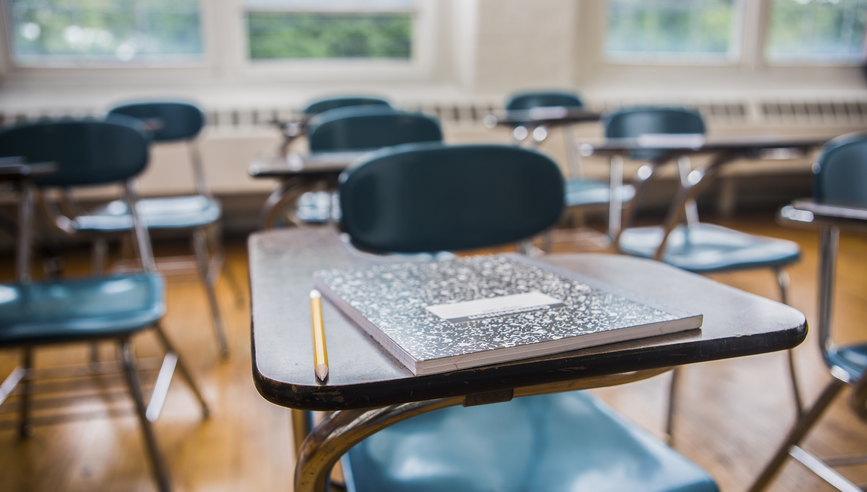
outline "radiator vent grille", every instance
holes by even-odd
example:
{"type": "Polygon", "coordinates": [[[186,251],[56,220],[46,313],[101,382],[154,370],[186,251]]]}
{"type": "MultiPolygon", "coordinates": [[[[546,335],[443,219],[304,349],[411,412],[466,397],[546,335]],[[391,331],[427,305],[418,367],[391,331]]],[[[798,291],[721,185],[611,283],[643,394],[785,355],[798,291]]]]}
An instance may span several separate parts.
{"type": "MultiPolygon", "coordinates": [[[[784,101],[764,101],[753,103],[738,101],[653,101],[627,100],[607,101],[590,105],[592,110],[607,111],[622,107],[642,105],[664,105],[668,104],[696,108],[711,124],[734,125],[747,123],[788,124],[804,126],[815,126],[831,124],[867,124],[867,99],[862,100],[820,101],[792,100],[784,101]]],[[[226,108],[206,110],[208,125],[222,128],[265,127],[301,119],[301,107],[273,107],[269,108],[226,108]]],[[[501,105],[485,101],[479,102],[443,104],[416,104],[400,105],[400,109],[423,112],[448,123],[480,124],[484,116],[503,109],[501,105]]],[[[84,108],[60,108],[51,110],[20,112],[0,112],[0,126],[5,127],[23,123],[49,119],[100,117],[100,111],[84,108]]]]}

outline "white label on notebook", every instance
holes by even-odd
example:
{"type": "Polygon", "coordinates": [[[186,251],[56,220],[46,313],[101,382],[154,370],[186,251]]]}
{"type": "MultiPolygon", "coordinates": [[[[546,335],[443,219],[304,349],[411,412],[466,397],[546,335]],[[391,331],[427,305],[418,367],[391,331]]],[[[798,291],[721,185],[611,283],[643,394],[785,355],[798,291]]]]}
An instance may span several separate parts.
{"type": "Polygon", "coordinates": [[[426,309],[438,317],[453,323],[458,323],[485,318],[504,316],[543,309],[565,307],[562,301],[537,291],[533,292],[468,301],[456,303],[427,306],[426,309]]]}

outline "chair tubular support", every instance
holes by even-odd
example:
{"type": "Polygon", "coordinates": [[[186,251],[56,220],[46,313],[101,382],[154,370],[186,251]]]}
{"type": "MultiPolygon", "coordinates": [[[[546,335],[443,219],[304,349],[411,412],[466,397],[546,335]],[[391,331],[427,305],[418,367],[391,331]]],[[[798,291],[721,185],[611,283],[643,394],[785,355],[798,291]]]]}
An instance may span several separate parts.
{"type": "MultiPolygon", "coordinates": [[[[466,397],[457,397],[394,405],[376,409],[340,411],[332,413],[307,436],[298,451],[294,491],[299,492],[322,492],[327,490],[330,471],[339,458],[359,442],[381,430],[407,419],[440,409],[464,404],[466,397]]],[[[667,372],[671,368],[661,368],[575,380],[518,388],[514,390],[514,398],[618,385],[645,379],[667,372]]],[[[293,432],[297,430],[305,412],[293,410],[293,432]]],[[[300,437],[296,434],[296,442],[300,437]]]]}
{"type": "Polygon", "coordinates": [[[129,339],[118,342],[118,353],[130,393],[134,401],[136,412],[145,442],[146,447],[150,460],[154,477],[161,492],[169,492],[171,488],[171,482],[167,466],[163,456],[159,449],[151,423],[147,416],[147,411],[141,386],[138,376],[133,353],[129,339]]]}
{"type": "MultiPolygon", "coordinates": [[[[856,414],[863,422],[867,423],[867,376],[863,376],[854,387],[848,401],[849,405],[856,414]]],[[[867,456],[864,456],[866,462],[867,460],[867,456]]]]}
{"type": "Polygon", "coordinates": [[[168,353],[175,356],[176,368],[191,390],[201,406],[203,419],[207,419],[210,415],[210,411],[208,406],[200,391],[198,386],[192,376],[192,374],[163,330],[162,325],[158,323],[154,328],[158,337],[168,353]]]}
{"type": "Polygon", "coordinates": [[[846,383],[834,378],[825,388],[811,408],[806,411],[796,423],[759,476],[749,488],[749,492],[759,492],[765,489],[778,472],[788,456],[792,447],[797,445],[818,420],[829,405],[844,387],[846,383]]]}
{"type": "Polygon", "coordinates": [[[669,394],[668,409],[665,430],[665,443],[674,448],[674,431],[677,409],[677,397],[679,393],[680,381],[682,375],[680,367],[676,367],[672,372],[669,394]]]}
{"type": "Polygon", "coordinates": [[[615,237],[619,236],[622,224],[622,202],[620,197],[623,180],[623,173],[624,161],[621,155],[612,156],[610,163],[609,192],[609,216],[608,233],[610,237],[615,237]]]}
{"type": "Polygon", "coordinates": [[[219,310],[213,283],[210,281],[211,273],[209,255],[207,244],[207,231],[203,228],[199,228],[193,232],[193,248],[198,262],[199,274],[206,292],[210,309],[215,332],[219,347],[220,354],[220,358],[224,360],[228,359],[230,355],[230,351],[226,333],[227,333],[224,321],[219,310]]]}
{"type": "Polygon", "coordinates": [[[825,463],[796,445],[793,445],[788,453],[796,460],[805,466],[841,492],[863,492],[861,488],[854,484],[838,473],[825,463]]]}
{"type": "Polygon", "coordinates": [[[144,270],[148,272],[154,272],[156,269],[148,230],[142,219],[139,215],[136,205],[138,198],[133,180],[127,180],[124,185],[124,198],[132,220],[135,237],[133,243],[137,250],[138,255],[142,262],[144,270]]]}
{"type": "Polygon", "coordinates": [[[213,198],[213,196],[205,176],[204,168],[202,163],[201,152],[198,139],[189,142],[188,145],[190,157],[193,167],[196,189],[198,194],[209,198],[213,198]]]}
{"type": "Polygon", "coordinates": [[[8,398],[18,383],[24,379],[27,374],[27,370],[20,366],[17,366],[7,377],[0,386],[0,406],[8,398]]]}
{"type": "Polygon", "coordinates": [[[149,421],[154,422],[158,419],[165,401],[171,382],[172,378],[178,359],[177,355],[173,352],[169,352],[165,356],[152,392],[151,397],[146,412],[146,416],[149,421]]]}
{"type": "Polygon", "coordinates": [[[732,153],[725,153],[720,155],[706,167],[700,177],[693,183],[689,183],[688,186],[681,186],[669,210],[664,223],[663,236],[662,240],[655,253],[653,259],[657,261],[662,261],[669,236],[676,228],[680,222],[688,207],[690,200],[694,201],[697,196],[713,179],[719,172],[722,166],[736,158],[738,154],[732,153]]]}
{"type": "Polygon", "coordinates": [[[639,207],[650,186],[649,185],[657,179],[659,175],[656,171],[662,166],[668,162],[667,160],[656,160],[646,164],[641,167],[647,170],[647,174],[637,173],[633,185],[635,190],[635,194],[632,200],[626,204],[626,207],[623,212],[623,223],[621,228],[616,235],[612,235],[613,241],[619,252],[619,243],[621,233],[632,226],[639,207]]]}
{"type": "MultiPolygon", "coordinates": [[[[277,218],[280,213],[286,204],[295,202],[307,189],[307,180],[300,178],[291,178],[283,181],[279,187],[269,196],[264,206],[260,215],[260,229],[265,230],[269,230],[275,227],[277,218]]],[[[303,222],[297,220],[292,223],[301,227],[303,222]]]]}
{"type": "Polygon", "coordinates": [[[19,282],[26,283],[30,281],[30,238],[32,234],[32,207],[34,196],[33,186],[27,181],[24,181],[21,185],[21,190],[20,203],[18,209],[18,229],[16,249],[18,253],[16,257],[16,278],[19,282]]]}

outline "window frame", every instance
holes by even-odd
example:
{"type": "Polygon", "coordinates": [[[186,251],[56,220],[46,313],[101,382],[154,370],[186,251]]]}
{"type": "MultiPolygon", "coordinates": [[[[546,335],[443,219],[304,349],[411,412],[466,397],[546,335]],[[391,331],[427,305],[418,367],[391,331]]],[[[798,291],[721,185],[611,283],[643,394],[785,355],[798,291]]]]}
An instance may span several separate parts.
{"type": "Polygon", "coordinates": [[[47,60],[37,63],[21,63],[14,55],[11,3],[7,0],[0,0],[0,44],[6,44],[0,51],[0,76],[14,74],[26,80],[48,82],[53,78],[63,78],[70,82],[85,82],[108,77],[121,82],[152,82],[209,81],[220,80],[237,82],[286,81],[317,81],[334,82],[351,78],[358,81],[426,81],[432,78],[437,48],[437,15],[436,0],[417,0],[413,24],[413,54],[411,60],[354,60],[350,59],[318,60],[250,60],[246,27],[246,7],[243,0],[221,0],[220,4],[207,0],[198,0],[204,51],[201,58],[132,60],[128,62],[101,60],[47,60]]]}

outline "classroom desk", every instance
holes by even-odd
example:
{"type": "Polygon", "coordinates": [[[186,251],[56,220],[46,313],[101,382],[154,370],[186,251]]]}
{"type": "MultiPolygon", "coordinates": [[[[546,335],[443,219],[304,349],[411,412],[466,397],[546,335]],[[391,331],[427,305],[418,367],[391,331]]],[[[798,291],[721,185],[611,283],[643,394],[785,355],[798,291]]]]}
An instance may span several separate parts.
{"type": "Polygon", "coordinates": [[[496,111],[484,117],[483,122],[487,127],[492,128],[499,125],[512,127],[521,126],[532,128],[540,126],[559,126],[589,122],[598,122],[601,118],[601,113],[587,110],[582,108],[550,107],[540,107],[527,110],[510,110],[496,111]]]}
{"type": "MultiPolygon", "coordinates": [[[[628,214],[626,228],[630,225],[635,209],[657,167],[685,155],[712,154],[709,164],[702,168],[691,171],[686,179],[681,179],[681,185],[670,208],[666,220],[665,239],[680,221],[688,203],[713,181],[725,165],[739,159],[788,159],[804,155],[811,150],[820,147],[833,137],[793,137],[759,136],[711,137],[690,134],[678,135],[659,134],[655,135],[646,135],[636,138],[608,139],[599,143],[584,143],[579,148],[579,152],[586,157],[594,155],[604,156],[610,158],[610,186],[612,191],[622,186],[623,158],[638,152],[656,154],[650,161],[649,174],[639,175],[632,207],[628,214]]],[[[609,222],[615,225],[616,232],[621,230],[621,208],[619,202],[612,201],[609,213],[609,222]]],[[[656,255],[658,261],[664,249],[664,242],[656,255]]]]}
{"type": "MultiPolygon", "coordinates": [[[[313,271],[405,261],[406,257],[376,256],[356,250],[331,228],[304,229],[287,229],[253,234],[248,240],[252,307],[251,325],[253,376],[258,392],[270,402],[297,410],[334,411],[301,443],[296,467],[295,492],[322,491],[329,471],[341,454],[368,436],[403,419],[448,406],[492,403],[520,396],[567,391],[625,383],[659,374],[674,366],[788,349],[797,345],[807,336],[805,315],[792,308],[656,262],[631,257],[604,255],[551,255],[542,259],[553,264],[705,315],[702,330],[607,345],[521,361],[419,377],[415,377],[329,303],[322,303],[330,366],[328,384],[318,384],[314,374],[309,294],[313,271]]],[[[307,429],[295,427],[296,438],[305,435],[307,429]]],[[[295,418],[294,426],[306,419],[295,418]]]]}
{"type": "Polygon", "coordinates": [[[336,189],[338,176],[343,170],[364,155],[367,151],[348,151],[346,152],[324,152],[302,155],[291,151],[287,156],[259,157],[254,159],[248,170],[250,176],[259,179],[280,179],[280,184],[269,196],[260,213],[259,229],[272,229],[281,210],[286,205],[292,203],[302,194],[319,186],[325,189],[336,189]]]}

